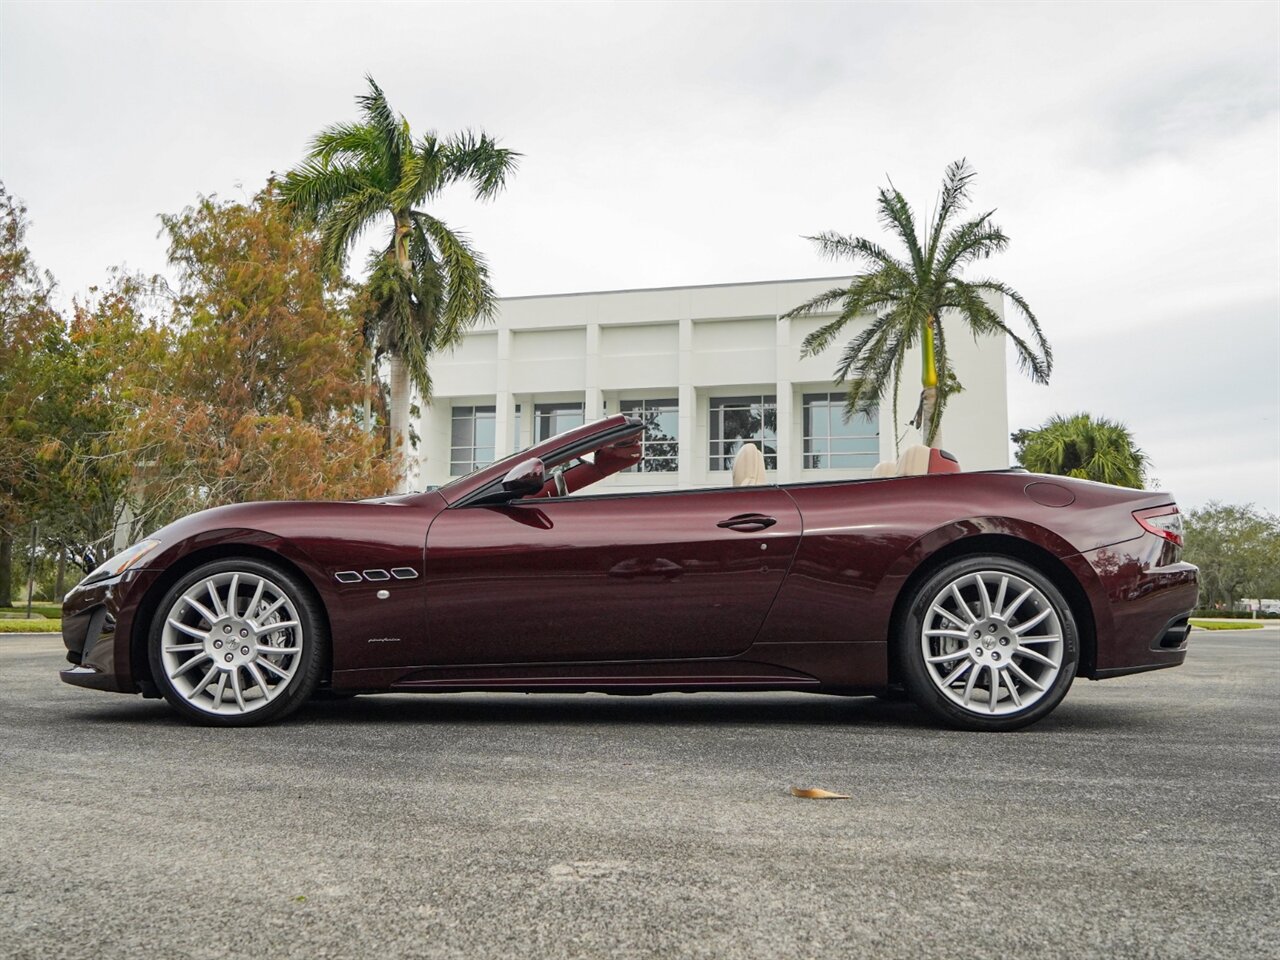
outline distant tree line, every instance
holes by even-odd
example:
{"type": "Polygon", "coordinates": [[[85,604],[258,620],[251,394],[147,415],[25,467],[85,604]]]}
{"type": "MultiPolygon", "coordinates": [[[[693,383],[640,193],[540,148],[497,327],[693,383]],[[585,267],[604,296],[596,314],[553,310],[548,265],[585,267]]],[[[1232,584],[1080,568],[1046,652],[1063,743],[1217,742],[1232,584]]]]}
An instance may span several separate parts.
{"type": "Polygon", "coordinates": [[[1207,610],[1229,610],[1242,599],[1280,599],[1280,517],[1251,505],[1233,505],[1212,501],[1203,507],[1189,512],[1185,519],[1185,559],[1200,567],[1200,606],[1207,610]]]}
{"type": "Polygon", "coordinates": [[[317,134],[304,161],[245,203],[206,198],[178,214],[160,217],[178,284],[120,271],[67,310],[55,307],[53,278],[36,266],[26,245],[27,210],[0,184],[0,608],[11,604],[15,585],[34,566],[45,595],[62,595],[68,566],[84,568],[86,553],[109,553],[118,528],[135,538],[191,510],[249,499],[364,497],[404,489],[412,448],[410,392],[430,397],[429,356],[493,313],[495,299],[482,253],[423,206],[452,184],[468,185],[478,200],[500,193],[520,157],[482,132],[414,137],[371,77],[356,121],[331,125],[317,134]],[[351,249],[364,230],[381,220],[391,225],[386,245],[371,256],[368,278],[357,285],[343,274],[351,249]],[[389,370],[389,391],[378,373],[389,370]]]}
{"type": "Polygon", "coordinates": [[[293,220],[269,187],[249,202],[238,203],[206,198],[181,213],[161,218],[178,286],[121,271],[64,310],[53,305],[54,279],[37,268],[25,243],[26,209],[0,184],[0,607],[12,603],[14,585],[27,577],[30,532],[36,524],[36,560],[46,594],[63,592],[67,568],[83,568],[85,553],[109,554],[118,521],[128,525],[134,537],[192,510],[240,500],[309,497],[350,498],[386,493],[395,484],[399,454],[388,446],[382,393],[375,391],[367,421],[360,292],[322,264],[319,238],[293,220]]]}
{"type": "MultiPolygon", "coordinates": [[[[1280,518],[1252,505],[1230,505],[1211,500],[1207,505],[1184,513],[1185,560],[1200,567],[1200,604],[1203,609],[1228,611],[1243,598],[1280,598],[1280,518]]],[[[1150,461],[1124,424],[1083,412],[1066,416],[1054,415],[1039,427],[1019,430],[1011,435],[1019,464],[1032,472],[1080,478],[1134,488],[1147,486],[1150,461]]]]}

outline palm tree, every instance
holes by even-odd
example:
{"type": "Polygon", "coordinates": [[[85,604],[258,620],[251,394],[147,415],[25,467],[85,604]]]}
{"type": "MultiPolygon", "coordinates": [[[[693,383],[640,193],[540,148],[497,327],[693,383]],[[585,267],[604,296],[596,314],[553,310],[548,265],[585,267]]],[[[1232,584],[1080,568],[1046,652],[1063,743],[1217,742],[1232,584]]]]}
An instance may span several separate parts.
{"type": "Polygon", "coordinates": [[[913,209],[892,183],[877,194],[881,223],[902,242],[906,257],[895,256],[871,240],[829,232],[810,238],[827,257],[865,263],[870,269],[853,277],[848,285],[824,292],[783,315],[788,319],[825,312],[838,302],[840,314],[805,337],[802,355],[816,355],[831,345],[845,325],[874,314],[872,321],[847,344],[836,369],[836,382],[851,381],[846,407],[847,414],[870,414],[892,386],[896,432],[898,390],[908,350],[920,343],[922,350],[922,394],[912,425],[921,430],[926,444],[935,445],[947,397],[961,389],[946,350],[947,318],[953,318],[975,336],[1003,333],[1014,343],[1020,367],[1037,383],[1047,383],[1052,367],[1052,352],[1030,307],[1017,291],[995,278],[964,279],[964,267],[1006,249],[1009,238],[990,220],[995,211],[952,225],[967,205],[969,186],[976,174],[963,159],[947,167],[936,213],[925,237],[919,237],[913,209]],[[1031,331],[1031,345],[1011,330],[983,297],[984,292],[1004,295],[1022,316],[1031,331]]]}
{"type": "Polygon", "coordinates": [[[389,357],[391,435],[393,444],[408,452],[411,383],[425,399],[431,394],[427,356],[458,341],[465,330],[493,315],[495,300],[485,261],[464,236],[419,207],[459,181],[470,184],[477,200],[489,199],[501,191],[521,156],[482,133],[467,132],[441,137],[431,131],[414,140],[407,121],[393,111],[372,76],[365,76],[370,90],[357,98],[363,117],[358,122],[333,124],[314,137],[307,158],[282,179],[281,194],[298,216],[320,228],[324,261],[332,268],[341,270],[360,235],[377,221],[387,221],[391,228],[385,247],[372,255],[366,288],[373,306],[364,334],[374,354],[389,357]]]}
{"type": "Polygon", "coordinates": [[[1121,423],[1083,413],[1068,416],[1053,415],[1039,429],[1015,431],[1011,438],[1018,448],[1016,454],[1018,462],[1029,471],[1091,480],[1140,490],[1145,484],[1149,458],[1135,443],[1130,431],[1121,423]]]}

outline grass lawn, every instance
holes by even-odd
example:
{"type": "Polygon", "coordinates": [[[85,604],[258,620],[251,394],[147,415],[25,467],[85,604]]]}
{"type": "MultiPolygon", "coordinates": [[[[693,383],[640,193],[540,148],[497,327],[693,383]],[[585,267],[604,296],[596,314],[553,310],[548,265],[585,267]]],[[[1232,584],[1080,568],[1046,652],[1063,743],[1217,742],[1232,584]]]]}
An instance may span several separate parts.
{"type": "Polygon", "coordinates": [[[1264,620],[1254,621],[1219,621],[1192,619],[1190,621],[1192,626],[1208,630],[1240,630],[1259,629],[1268,622],[1264,620]]]}
{"type": "Polygon", "coordinates": [[[61,620],[48,618],[35,618],[31,619],[0,619],[0,634],[13,633],[58,633],[61,629],[61,620]]]}
{"type": "MultiPolygon", "coordinates": [[[[31,617],[45,617],[57,619],[61,617],[61,605],[44,602],[33,602],[31,617]]],[[[26,617],[26,604],[22,603],[16,606],[0,607],[0,619],[4,619],[5,615],[22,617],[26,617]]]]}

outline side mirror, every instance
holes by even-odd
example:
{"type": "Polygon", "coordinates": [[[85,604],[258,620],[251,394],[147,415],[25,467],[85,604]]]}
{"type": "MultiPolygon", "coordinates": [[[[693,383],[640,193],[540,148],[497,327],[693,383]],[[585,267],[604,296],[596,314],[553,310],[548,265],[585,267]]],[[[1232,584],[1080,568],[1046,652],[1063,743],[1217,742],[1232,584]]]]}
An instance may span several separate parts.
{"type": "Polygon", "coordinates": [[[503,490],[517,498],[526,496],[540,492],[544,485],[545,479],[545,465],[541,459],[534,457],[520,463],[511,469],[503,479],[502,486],[503,490]]]}

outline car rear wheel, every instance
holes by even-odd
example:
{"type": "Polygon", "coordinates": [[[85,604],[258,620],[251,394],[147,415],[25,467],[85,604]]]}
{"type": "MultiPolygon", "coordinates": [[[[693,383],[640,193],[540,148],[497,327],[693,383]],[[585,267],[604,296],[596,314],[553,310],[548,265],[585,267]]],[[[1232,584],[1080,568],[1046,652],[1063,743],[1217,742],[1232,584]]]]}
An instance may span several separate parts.
{"type": "Polygon", "coordinates": [[[225,726],[247,726],[281,718],[306,701],[318,686],[327,645],[323,619],[311,594],[292,575],[270,564],[248,559],[227,559],[203,565],[180,579],[162,599],[151,627],[149,651],[152,674],[165,699],[183,716],[198,723],[225,726]]]}
{"type": "Polygon", "coordinates": [[[903,677],[913,700],[923,709],[952,726],[973,730],[1012,730],[1037,721],[1053,710],[1065,695],[1076,675],[1079,645],[1076,623],[1069,604],[1054,584],[1036,568],[1012,558],[991,555],[968,557],[946,565],[921,584],[912,597],[899,650],[903,677]]]}

